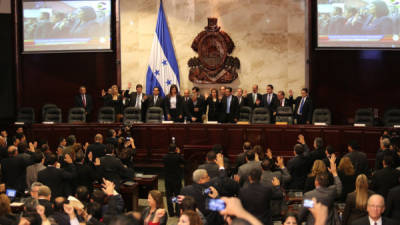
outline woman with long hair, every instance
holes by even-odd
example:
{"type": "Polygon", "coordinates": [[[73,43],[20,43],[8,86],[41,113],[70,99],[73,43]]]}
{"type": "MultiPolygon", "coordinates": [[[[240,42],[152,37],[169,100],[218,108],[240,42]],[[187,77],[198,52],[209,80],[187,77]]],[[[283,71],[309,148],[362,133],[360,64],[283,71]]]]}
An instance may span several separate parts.
{"type": "Polygon", "coordinates": [[[219,117],[220,109],[220,101],[218,97],[218,91],[216,88],[212,88],[211,91],[210,95],[207,97],[206,102],[206,103],[208,107],[208,121],[218,121],[219,117]]]}
{"type": "Polygon", "coordinates": [[[116,118],[116,122],[120,122],[123,117],[122,110],[123,112],[123,97],[119,92],[118,86],[116,85],[112,85],[111,87],[110,94],[104,96],[104,105],[106,106],[113,107],[115,111],[116,118]]]}
{"type": "Polygon", "coordinates": [[[174,85],[171,85],[169,94],[165,97],[164,104],[164,110],[168,121],[181,122],[183,121],[183,99],[179,94],[177,85],[173,84],[174,85]]]}
{"type": "Polygon", "coordinates": [[[203,224],[200,217],[197,212],[196,212],[192,210],[187,210],[183,212],[179,219],[178,224],[179,225],[203,225],[203,224]]]}
{"type": "Polygon", "coordinates": [[[356,176],[354,167],[349,157],[344,157],[340,160],[338,168],[338,175],[342,183],[342,192],[340,197],[339,200],[340,201],[344,202],[346,200],[347,194],[353,192],[355,188],[355,186],[356,176]]]}
{"type": "Polygon", "coordinates": [[[357,178],[355,183],[355,187],[356,187],[354,192],[348,194],[346,200],[346,205],[344,210],[343,219],[343,225],[353,224],[352,223],[352,222],[360,218],[368,215],[367,210],[366,212],[368,198],[373,194],[375,193],[368,189],[368,180],[366,175],[362,174],[360,174],[357,178]]]}
{"type": "Polygon", "coordinates": [[[315,176],[316,178],[317,174],[324,173],[328,173],[327,168],[325,164],[322,160],[315,160],[310,174],[308,174],[307,178],[305,183],[304,192],[307,192],[312,190],[315,189],[315,184],[314,186],[315,176]]]}
{"type": "Polygon", "coordinates": [[[166,213],[164,208],[163,197],[161,192],[157,190],[153,190],[149,192],[148,197],[148,202],[149,206],[143,210],[141,215],[142,223],[140,224],[147,225],[166,225],[168,217],[166,213]]]}

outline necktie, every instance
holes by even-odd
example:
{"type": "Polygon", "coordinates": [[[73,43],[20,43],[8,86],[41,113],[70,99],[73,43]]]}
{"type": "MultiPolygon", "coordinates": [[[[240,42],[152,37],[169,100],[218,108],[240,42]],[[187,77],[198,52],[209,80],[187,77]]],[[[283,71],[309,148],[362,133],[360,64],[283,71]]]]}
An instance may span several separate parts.
{"type": "Polygon", "coordinates": [[[256,96],[257,96],[254,92],[253,95],[253,102],[255,105],[256,102],[256,98],[257,100],[256,96]]]}
{"type": "Polygon", "coordinates": [[[374,225],[377,225],[377,222],[374,222],[374,225]]]}
{"type": "Polygon", "coordinates": [[[299,114],[302,114],[302,109],[304,104],[305,98],[302,98],[301,103],[299,109],[299,114]]]}
{"type": "Polygon", "coordinates": [[[284,104],[284,101],[282,99],[281,101],[281,105],[283,108],[284,104]]]}
{"type": "Polygon", "coordinates": [[[154,99],[154,105],[156,105],[157,100],[157,96],[155,96],[154,99]]]}
{"type": "Polygon", "coordinates": [[[239,105],[241,102],[242,98],[240,96],[239,101],[239,105]]]}
{"type": "Polygon", "coordinates": [[[136,103],[135,107],[141,109],[141,95],[139,94],[138,96],[137,94],[136,103]]]}
{"type": "Polygon", "coordinates": [[[231,96],[227,98],[227,106],[226,113],[229,114],[230,112],[231,98],[231,96]]]}
{"type": "Polygon", "coordinates": [[[83,105],[86,109],[86,100],[85,95],[82,95],[82,99],[83,105]]]}
{"type": "Polygon", "coordinates": [[[268,94],[267,98],[268,106],[271,102],[271,97],[270,99],[271,94],[268,94]]]}

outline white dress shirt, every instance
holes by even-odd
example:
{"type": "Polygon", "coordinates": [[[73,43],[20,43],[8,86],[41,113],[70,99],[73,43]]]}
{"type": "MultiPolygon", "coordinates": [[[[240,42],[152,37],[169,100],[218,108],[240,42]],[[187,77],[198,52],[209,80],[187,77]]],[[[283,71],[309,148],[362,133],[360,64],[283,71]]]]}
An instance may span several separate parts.
{"type": "Polygon", "coordinates": [[[177,100],[176,96],[171,96],[170,99],[170,108],[172,109],[176,109],[177,100]]]}
{"type": "Polygon", "coordinates": [[[370,217],[368,217],[370,222],[370,225],[382,225],[382,217],[381,217],[376,221],[375,221],[370,217]]]}

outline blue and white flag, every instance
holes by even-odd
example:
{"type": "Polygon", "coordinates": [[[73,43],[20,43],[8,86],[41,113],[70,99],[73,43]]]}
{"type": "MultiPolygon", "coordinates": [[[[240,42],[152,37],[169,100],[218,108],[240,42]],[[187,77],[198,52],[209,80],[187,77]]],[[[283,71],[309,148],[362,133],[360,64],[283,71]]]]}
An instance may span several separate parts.
{"type": "Polygon", "coordinates": [[[180,83],[179,72],[173,46],[171,40],[169,31],[163,8],[162,0],[160,1],[160,5],[157,22],[155,34],[153,41],[152,47],[147,74],[146,81],[146,94],[152,94],[153,87],[159,87],[161,96],[166,96],[169,92],[170,86],[173,84],[177,85],[179,93],[180,87],[180,83]]]}

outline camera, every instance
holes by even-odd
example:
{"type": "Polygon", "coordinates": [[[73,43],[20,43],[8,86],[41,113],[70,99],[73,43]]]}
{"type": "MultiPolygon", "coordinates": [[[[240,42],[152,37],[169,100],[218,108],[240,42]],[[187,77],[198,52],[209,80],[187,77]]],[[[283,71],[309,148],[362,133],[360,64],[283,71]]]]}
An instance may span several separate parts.
{"type": "Polygon", "coordinates": [[[308,199],[304,199],[303,206],[303,207],[308,208],[313,208],[314,206],[314,202],[312,200],[308,199]]]}
{"type": "Polygon", "coordinates": [[[210,194],[212,192],[210,188],[207,188],[203,190],[203,194],[206,195],[210,194]]]}
{"type": "Polygon", "coordinates": [[[178,204],[178,198],[176,197],[172,197],[171,201],[173,202],[171,203],[175,203],[178,204]]]}
{"type": "Polygon", "coordinates": [[[15,198],[16,196],[16,190],[14,189],[6,189],[6,195],[11,199],[15,198]]]}
{"type": "Polygon", "coordinates": [[[225,209],[226,207],[226,205],[224,201],[220,199],[208,199],[206,203],[206,209],[210,210],[211,211],[221,211],[225,209]]]}

